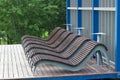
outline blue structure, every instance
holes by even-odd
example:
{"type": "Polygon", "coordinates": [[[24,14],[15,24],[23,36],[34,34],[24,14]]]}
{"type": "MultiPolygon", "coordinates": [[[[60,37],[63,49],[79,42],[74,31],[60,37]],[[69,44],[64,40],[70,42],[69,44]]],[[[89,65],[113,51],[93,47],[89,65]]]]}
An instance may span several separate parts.
{"type": "MultiPolygon", "coordinates": [[[[78,27],[82,27],[82,19],[81,21],[82,15],[82,13],[79,9],[78,14],[78,27]]],[[[78,0],[78,7],[81,7],[82,6],[81,2],[82,4],[82,0],[78,0]]]]}
{"type": "MultiPolygon", "coordinates": [[[[82,11],[86,11],[86,13],[88,12],[92,12],[91,19],[92,22],[91,27],[92,31],[89,31],[89,34],[95,33],[102,32],[106,33],[106,36],[104,37],[102,36],[101,42],[102,42],[107,46],[110,51],[109,50],[110,56],[111,64],[113,64],[113,66],[118,73],[114,74],[108,74],[87,76],[89,75],[83,76],[78,76],[70,77],[74,80],[74,79],[77,80],[81,80],[79,79],[83,80],[90,79],[109,78],[120,78],[120,73],[119,75],[120,69],[120,0],[114,0],[110,2],[110,0],[83,0],[77,0],[78,15],[77,21],[78,21],[77,27],[79,28],[80,27],[86,27],[86,29],[89,27],[83,26],[84,24],[82,21],[85,19],[81,19],[85,17],[82,13],[82,11]],[[87,5],[91,3],[92,3],[90,8],[90,6],[86,7],[85,2],[86,1],[87,4],[87,5]],[[90,1],[88,4],[87,2],[89,1],[90,1]],[[102,2],[103,1],[105,2],[102,2]]],[[[72,8],[72,10],[69,8],[69,9],[67,8],[67,18],[66,24],[71,24],[72,19],[70,14],[74,8],[76,7],[72,8]]],[[[72,1],[73,0],[66,0],[67,4],[67,7],[68,7],[71,7],[70,5],[72,1]]],[[[93,40],[97,40],[97,36],[96,35],[92,35],[91,37],[93,40]]],[[[83,35],[86,35],[84,32],[83,35]]],[[[50,79],[53,80],[55,79],[50,79]]],[[[74,4],[73,2],[72,4],[74,4]]],[[[87,37],[89,37],[88,35],[87,37]]],[[[64,79],[66,78],[62,78],[64,79]]],[[[87,25],[87,22],[86,23],[87,25]]],[[[66,79],[67,80],[67,77],[66,79]]]]}
{"type": "MultiPolygon", "coordinates": [[[[116,63],[115,68],[117,72],[120,72],[120,0],[117,0],[116,3],[116,36],[115,37],[116,41],[115,45],[116,51],[116,56],[115,54],[116,58],[116,63]]],[[[119,77],[120,77],[120,76],[119,75],[119,77]]]]}
{"type": "MultiPolygon", "coordinates": [[[[30,80],[83,80],[96,79],[100,79],[105,78],[103,79],[113,78],[117,78],[117,74],[105,74],[101,75],[96,75],[92,76],[94,75],[88,76],[89,75],[83,76],[76,76],[66,77],[62,77],[48,78],[38,78],[28,79],[30,80]]],[[[27,79],[23,79],[26,80],[27,80],[27,79]]]]}
{"type": "MultiPolygon", "coordinates": [[[[69,27],[68,27],[69,29],[71,32],[71,29],[69,28],[70,27],[70,25],[69,26],[70,23],[70,10],[66,9],[66,15],[67,13],[66,17],[67,21],[66,19],[67,27],[68,25],[69,27]]],[[[67,4],[66,7],[70,7],[70,0],[67,0],[66,3],[67,4]]]]}
{"type": "MultiPolygon", "coordinates": [[[[99,31],[99,24],[98,26],[99,20],[99,12],[94,10],[94,7],[98,7],[99,5],[98,1],[100,0],[93,0],[92,3],[93,3],[92,6],[92,17],[93,15],[92,24],[92,28],[93,26],[92,30],[93,28],[92,33],[98,33],[99,31]]],[[[97,41],[97,35],[92,36],[93,38],[92,39],[96,41],[97,41]]]]}

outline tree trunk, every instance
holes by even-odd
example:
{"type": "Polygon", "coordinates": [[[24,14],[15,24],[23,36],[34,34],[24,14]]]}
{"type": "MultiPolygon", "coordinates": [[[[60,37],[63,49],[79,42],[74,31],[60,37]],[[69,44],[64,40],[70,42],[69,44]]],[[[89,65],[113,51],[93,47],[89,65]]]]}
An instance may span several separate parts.
{"type": "Polygon", "coordinates": [[[7,44],[12,44],[12,40],[7,33],[7,44]]]}

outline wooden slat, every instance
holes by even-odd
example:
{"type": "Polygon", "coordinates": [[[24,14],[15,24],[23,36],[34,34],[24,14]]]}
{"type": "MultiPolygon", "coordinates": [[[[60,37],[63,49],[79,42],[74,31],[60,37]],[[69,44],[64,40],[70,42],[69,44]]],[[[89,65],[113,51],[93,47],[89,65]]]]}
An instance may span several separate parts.
{"type": "Polygon", "coordinates": [[[3,78],[3,73],[4,75],[3,69],[4,71],[3,67],[4,55],[4,51],[3,53],[4,49],[4,46],[1,46],[1,51],[0,49],[1,53],[0,64],[0,78],[3,78]]]}
{"type": "Polygon", "coordinates": [[[4,79],[17,78],[24,78],[33,77],[33,75],[29,66],[26,59],[22,48],[21,45],[1,45],[0,48],[0,79],[4,79]]]}
{"type": "Polygon", "coordinates": [[[25,55],[23,51],[23,48],[21,46],[20,44],[20,46],[16,46],[18,51],[19,58],[21,62],[21,64],[23,71],[24,76],[28,76],[26,75],[30,76],[33,76],[31,70],[27,61],[25,55]]]}
{"type": "Polygon", "coordinates": [[[12,59],[13,69],[13,73],[14,77],[18,77],[19,76],[17,64],[16,58],[13,46],[11,46],[11,54],[12,52],[11,56],[12,54],[12,59]]]}
{"type": "Polygon", "coordinates": [[[4,60],[3,65],[4,63],[4,77],[8,78],[9,76],[8,75],[9,71],[8,66],[9,68],[8,63],[8,52],[6,47],[5,45],[4,54],[4,60]]]}
{"type": "Polygon", "coordinates": [[[13,71],[13,67],[12,56],[11,48],[10,47],[12,46],[9,46],[8,49],[8,59],[9,57],[8,61],[9,65],[8,64],[9,68],[9,74],[8,72],[9,76],[10,77],[14,77],[13,71]]]}
{"type": "Polygon", "coordinates": [[[33,76],[33,73],[32,73],[26,58],[22,47],[21,45],[1,45],[0,48],[0,79],[13,79],[26,78],[41,77],[53,77],[68,76],[76,76],[80,75],[78,76],[89,75],[102,74],[109,73],[107,74],[115,73],[114,70],[112,70],[108,72],[108,69],[106,68],[103,69],[97,66],[92,65],[94,62],[94,61],[89,63],[92,64],[90,65],[88,64],[85,68],[80,71],[74,72],[64,70],[58,67],[57,67],[50,65],[42,65],[39,67],[38,68],[36,72],[36,76],[33,76]]]}
{"type": "Polygon", "coordinates": [[[18,50],[19,50],[15,44],[13,47],[14,52],[13,52],[15,57],[17,70],[18,72],[18,77],[24,77],[23,69],[25,68],[22,67],[22,63],[24,63],[19,60],[21,60],[21,56],[19,54],[18,50]],[[17,52],[17,53],[16,54],[16,52],[17,52]]]}
{"type": "Polygon", "coordinates": [[[109,73],[107,74],[115,73],[114,70],[108,71],[108,68],[102,68],[94,64],[92,64],[93,62],[91,64],[91,61],[89,65],[88,63],[82,70],[74,72],[70,71],[67,71],[57,67],[49,65],[43,65],[39,66],[39,68],[37,70],[37,76],[40,77],[53,77],[68,76],[75,76],[78,75],[76,76],[80,75],[78,76],[88,75],[103,74],[109,73]]]}

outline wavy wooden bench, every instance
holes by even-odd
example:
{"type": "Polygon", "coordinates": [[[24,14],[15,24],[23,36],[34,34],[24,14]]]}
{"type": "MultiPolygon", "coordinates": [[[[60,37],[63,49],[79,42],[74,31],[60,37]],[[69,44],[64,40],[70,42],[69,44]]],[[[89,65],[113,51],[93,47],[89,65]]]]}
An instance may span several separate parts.
{"type": "Polygon", "coordinates": [[[50,55],[62,58],[66,58],[66,59],[71,57],[72,56],[76,54],[75,52],[79,49],[77,48],[81,48],[87,41],[90,41],[90,39],[83,37],[85,38],[81,37],[75,37],[73,42],[72,40],[71,42],[71,38],[69,37],[63,42],[66,42],[67,45],[65,47],[65,43],[61,44],[60,46],[55,49],[48,49],[36,47],[30,50],[28,57],[28,61],[31,62],[31,58],[36,55],[44,54],[45,55],[50,55]]]}
{"type": "Polygon", "coordinates": [[[93,54],[96,54],[94,53],[99,52],[99,54],[103,54],[106,58],[108,63],[109,63],[109,61],[108,57],[106,53],[107,53],[107,51],[106,47],[102,44],[91,41],[90,41],[75,53],[77,54],[68,59],[65,59],[49,55],[40,54],[38,55],[33,56],[31,59],[32,60],[30,64],[31,67],[33,72],[36,70],[37,66],[39,66],[41,64],[46,64],[50,65],[49,64],[57,66],[62,68],[66,70],[75,71],[81,70],[85,65],[91,58],[92,56],[93,58],[93,54]]]}
{"type": "Polygon", "coordinates": [[[54,37],[53,37],[47,41],[42,41],[41,39],[37,39],[33,38],[34,39],[30,38],[24,39],[22,42],[24,48],[28,46],[27,45],[31,44],[33,42],[31,41],[39,42],[39,44],[44,45],[50,45],[54,43],[59,37],[60,36],[66,31],[65,29],[61,29],[56,33],[54,35],[54,37]]]}
{"type": "Polygon", "coordinates": [[[29,42],[28,46],[25,47],[26,51],[28,52],[30,49],[38,47],[38,48],[42,48],[53,49],[59,47],[64,41],[64,40],[68,38],[72,33],[70,32],[64,31],[66,32],[61,33],[63,34],[59,36],[54,42],[55,43],[44,45],[46,44],[42,44],[39,42],[31,41],[27,41],[29,42]]]}
{"type": "Polygon", "coordinates": [[[28,38],[23,37],[22,40],[23,40],[22,44],[26,54],[25,54],[27,58],[33,72],[36,70],[37,66],[39,66],[41,64],[49,64],[57,66],[67,70],[74,71],[81,70],[84,66],[90,59],[93,55],[93,54],[98,53],[101,55],[101,59],[103,54],[105,58],[106,57],[108,63],[109,63],[109,59],[107,55],[107,50],[106,46],[100,43],[98,43],[89,39],[88,38],[79,36],[63,29],[59,29],[58,31],[56,30],[52,32],[55,32],[54,36],[52,37],[48,40],[44,42],[43,40],[41,43],[41,39],[35,38],[33,36],[28,38]]]}

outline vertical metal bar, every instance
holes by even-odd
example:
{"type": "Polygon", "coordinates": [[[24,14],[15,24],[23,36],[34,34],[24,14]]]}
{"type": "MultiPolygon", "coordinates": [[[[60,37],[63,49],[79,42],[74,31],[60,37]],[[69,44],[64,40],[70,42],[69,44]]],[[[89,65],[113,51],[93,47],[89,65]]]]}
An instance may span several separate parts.
{"type": "MultiPolygon", "coordinates": [[[[82,28],[83,26],[85,30],[83,31],[83,35],[89,38],[91,38],[91,33],[92,29],[91,31],[92,22],[91,19],[92,21],[91,15],[92,17],[92,9],[91,11],[87,10],[83,10],[82,13],[82,17],[81,15],[82,19],[82,28]]],[[[91,5],[92,1],[90,0],[82,0],[82,7],[92,7],[92,3],[91,5]]]]}
{"type": "MultiPolygon", "coordinates": [[[[77,20],[78,18],[77,22],[78,20],[77,28],[79,28],[82,27],[82,11],[80,10],[78,10],[78,16],[77,20]]],[[[78,2],[78,7],[82,7],[82,0],[81,0],[76,1],[78,2]]],[[[77,30],[77,34],[83,34],[81,32],[83,31],[79,30],[78,32],[78,29],[77,30]]]]}
{"type": "MultiPolygon", "coordinates": [[[[92,5],[93,9],[92,11],[93,15],[92,13],[93,20],[92,18],[93,28],[93,33],[98,33],[99,31],[99,12],[98,11],[94,11],[94,7],[99,7],[99,0],[93,0],[93,7],[92,5]]],[[[99,42],[100,42],[100,36],[102,35],[93,35],[93,40],[95,40],[99,42]]],[[[96,56],[97,58],[97,65],[101,65],[100,57],[99,53],[95,54],[98,56],[96,56]]]]}
{"type": "MultiPolygon", "coordinates": [[[[67,7],[70,7],[70,0],[66,0],[66,24],[72,24],[70,23],[70,10],[69,9],[67,9],[67,7]]],[[[69,28],[69,31],[71,31],[71,28],[69,28]]],[[[68,26],[66,25],[66,26],[68,26]]],[[[71,26],[70,26],[71,27],[71,26]]]]}
{"type": "Polygon", "coordinates": [[[115,60],[116,58],[115,63],[115,65],[116,71],[120,72],[120,0],[116,0],[116,29],[115,30],[116,34],[115,38],[116,40],[115,45],[116,43],[115,47],[116,51],[115,49],[116,53],[115,56],[116,56],[115,60]]]}
{"type": "MultiPolygon", "coordinates": [[[[92,9],[92,33],[98,33],[99,29],[99,12],[98,11],[94,11],[94,7],[98,7],[99,5],[99,0],[93,0],[92,9]]],[[[93,35],[92,39],[97,41],[97,36],[95,35],[93,35]]]]}
{"type": "MultiPolygon", "coordinates": [[[[76,25],[74,29],[78,27],[78,9],[76,11],[76,25]]],[[[78,8],[78,1],[80,0],[76,0],[76,7],[78,8]]],[[[75,30],[75,33],[77,33],[77,30],[75,30]]]]}
{"type": "Polygon", "coordinates": [[[110,25],[109,23],[110,29],[110,33],[109,31],[110,35],[110,38],[112,38],[110,42],[111,46],[110,45],[111,50],[110,51],[112,55],[111,54],[112,58],[112,59],[110,60],[115,61],[114,58],[115,55],[113,54],[115,54],[114,49],[114,43],[113,45],[114,41],[113,43],[114,39],[114,35],[113,35],[115,31],[114,30],[115,26],[114,21],[115,20],[114,17],[113,13],[111,11],[109,14],[110,16],[110,20],[109,18],[110,22],[110,25]]]}
{"type": "MultiPolygon", "coordinates": [[[[70,16],[70,20],[72,25],[71,30],[71,31],[75,33],[77,31],[75,29],[77,25],[77,17],[78,19],[77,15],[78,17],[77,13],[78,15],[77,10],[71,10],[70,13],[71,13],[70,16]]],[[[70,4],[72,4],[69,6],[73,7],[76,7],[77,9],[77,0],[70,0],[70,4]]]]}
{"type": "MultiPolygon", "coordinates": [[[[77,25],[78,29],[80,27],[82,27],[82,11],[80,10],[78,10],[78,27],[77,25]]],[[[78,7],[82,7],[82,0],[78,0],[78,7]]]]}
{"type": "MultiPolygon", "coordinates": [[[[89,17],[90,25],[89,23],[90,29],[90,33],[92,33],[92,29],[91,31],[92,27],[92,11],[89,11],[89,13],[90,19],[89,17]]],[[[89,1],[91,1],[90,4],[91,4],[90,7],[92,7],[92,0],[89,1]]],[[[90,37],[91,39],[91,36],[90,37]]]]}
{"type": "Polygon", "coordinates": [[[115,61],[115,51],[114,53],[115,49],[114,45],[115,39],[114,41],[115,29],[115,13],[114,12],[110,12],[110,18],[112,18],[108,20],[110,20],[110,30],[111,28],[110,33],[111,35],[109,36],[113,39],[111,39],[111,45],[110,47],[111,51],[110,49],[111,56],[111,60],[114,61],[115,61]]]}
{"type": "MultiPolygon", "coordinates": [[[[114,46],[113,48],[114,45],[111,43],[113,42],[113,38],[112,33],[113,35],[113,29],[112,28],[114,27],[113,24],[113,18],[111,18],[115,15],[112,15],[112,12],[109,12],[109,20],[108,18],[109,22],[109,26],[107,27],[110,27],[109,31],[110,37],[111,38],[112,38],[110,42],[109,41],[110,45],[111,46],[109,46],[111,50],[109,50],[111,54],[111,59],[112,61],[114,57],[113,53],[114,55],[113,50],[114,46]]],[[[111,6],[111,5],[110,4],[110,6],[111,6]]]]}

